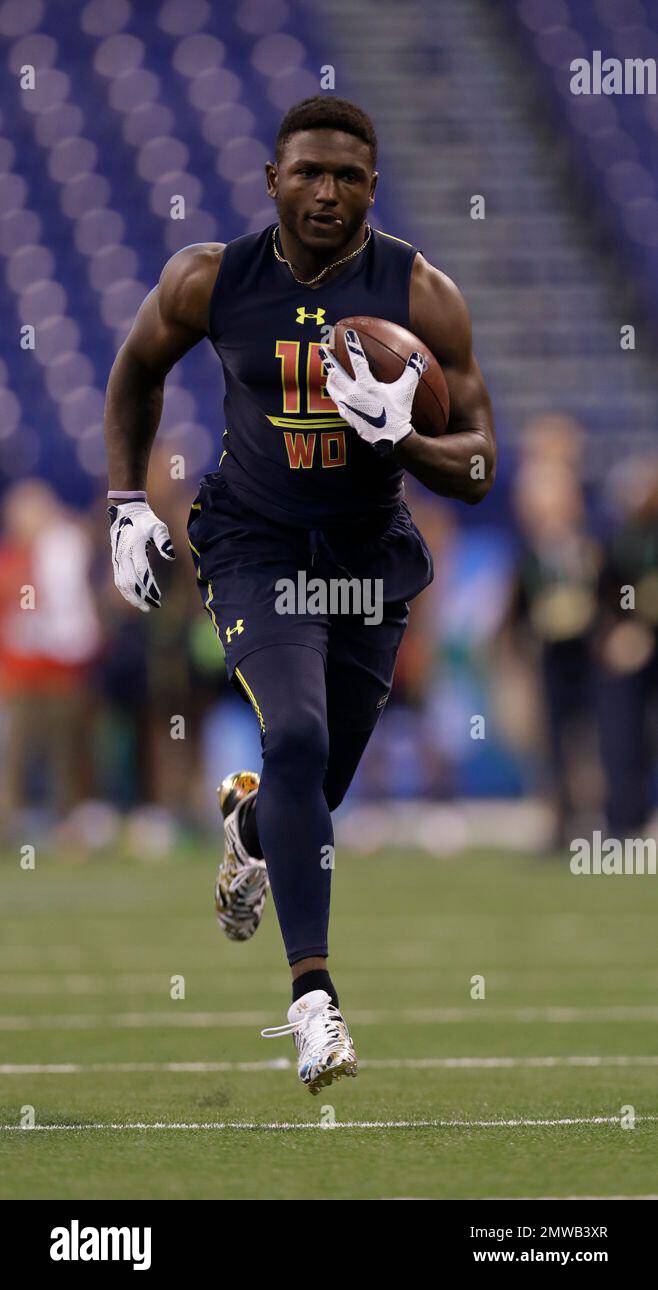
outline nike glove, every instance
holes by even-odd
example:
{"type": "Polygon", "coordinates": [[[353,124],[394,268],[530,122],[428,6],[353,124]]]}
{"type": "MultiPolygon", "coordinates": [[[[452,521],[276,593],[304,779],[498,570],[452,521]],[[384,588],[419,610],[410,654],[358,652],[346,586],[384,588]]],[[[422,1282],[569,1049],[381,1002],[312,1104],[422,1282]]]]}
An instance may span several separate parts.
{"type": "Polygon", "coordinates": [[[147,554],[149,547],[153,544],[165,559],[173,560],[175,556],[167,527],[154,513],[144,500],[110,504],[107,509],[111,524],[110,535],[115,585],[126,600],[144,612],[149,612],[149,606],[160,608],[161,594],[151,570],[147,554]]]}
{"type": "Polygon", "coordinates": [[[321,346],[318,351],[325,366],[327,391],[342,416],[357,432],[362,439],[371,445],[380,456],[388,455],[394,447],[412,433],[411,410],[418,382],[428,365],[426,358],[418,352],[412,352],[400,377],[391,383],[377,381],[373,376],[356,331],[350,329],[345,332],[345,341],[354,374],[354,380],[341,366],[330,351],[321,346]]]}

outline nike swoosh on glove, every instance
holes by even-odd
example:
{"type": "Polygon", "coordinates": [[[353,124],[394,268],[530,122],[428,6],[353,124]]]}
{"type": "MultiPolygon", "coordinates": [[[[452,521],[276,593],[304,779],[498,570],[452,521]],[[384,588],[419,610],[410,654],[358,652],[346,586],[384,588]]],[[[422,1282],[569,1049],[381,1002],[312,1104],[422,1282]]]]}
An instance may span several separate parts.
{"type": "Polygon", "coordinates": [[[412,433],[411,410],[418,382],[428,365],[427,359],[419,352],[412,352],[400,377],[391,383],[377,381],[372,374],[356,330],[349,329],[345,333],[345,341],[354,375],[353,379],[341,366],[330,351],[321,345],[319,351],[326,375],[326,389],[342,416],[379,455],[386,455],[412,433]]]}
{"type": "Polygon", "coordinates": [[[107,508],[111,523],[110,535],[115,585],[125,599],[144,612],[149,612],[149,606],[159,608],[161,604],[161,594],[150,567],[147,550],[153,544],[164,558],[171,561],[175,556],[168,529],[143,500],[112,504],[107,508]]]}

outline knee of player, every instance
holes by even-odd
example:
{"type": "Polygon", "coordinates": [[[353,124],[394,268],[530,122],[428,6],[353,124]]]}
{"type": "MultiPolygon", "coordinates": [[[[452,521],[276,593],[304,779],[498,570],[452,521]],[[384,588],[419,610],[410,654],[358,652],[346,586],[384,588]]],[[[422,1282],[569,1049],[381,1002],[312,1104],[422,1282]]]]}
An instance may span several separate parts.
{"type": "Polygon", "coordinates": [[[264,756],[274,759],[282,766],[287,766],[296,773],[324,770],[328,761],[329,747],[329,737],[326,723],[317,712],[298,706],[289,710],[278,725],[266,731],[264,751],[264,756]]]}

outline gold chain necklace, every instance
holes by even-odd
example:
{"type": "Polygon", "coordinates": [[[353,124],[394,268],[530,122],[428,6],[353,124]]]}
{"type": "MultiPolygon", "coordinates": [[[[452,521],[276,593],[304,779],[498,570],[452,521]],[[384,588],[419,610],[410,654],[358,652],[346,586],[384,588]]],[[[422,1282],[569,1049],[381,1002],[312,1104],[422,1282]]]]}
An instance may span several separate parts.
{"type": "Polygon", "coordinates": [[[321,280],[329,271],[349,261],[358,255],[366,248],[371,236],[372,230],[370,225],[366,225],[367,231],[366,237],[361,245],[348,255],[337,261],[328,265],[319,273],[309,280],[301,280],[295,274],[291,264],[277,249],[276,240],[276,226],[273,230],[272,240],[275,257],[281,263],[286,264],[296,282],[302,285],[310,286],[321,280]]]}

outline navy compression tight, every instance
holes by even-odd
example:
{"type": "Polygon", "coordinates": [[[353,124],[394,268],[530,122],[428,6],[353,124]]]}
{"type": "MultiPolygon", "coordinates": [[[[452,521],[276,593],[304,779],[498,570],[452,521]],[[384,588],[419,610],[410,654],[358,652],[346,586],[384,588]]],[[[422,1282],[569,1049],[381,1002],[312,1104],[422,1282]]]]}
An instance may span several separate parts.
{"type": "Polygon", "coordinates": [[[313,956],[326,957],[334,835],[330,812],[341,803],[374,727],[354,730],[345,725],[345,713],[339,710],[337,699],[328,711],[324,659],[317,649],[304,645],[282,644],[259,649],[242,659],[237,669],[239,685],[251,691],[250,700],[260,711],[263,766],[255,811],[258,833],[289,963],[313,956]]]}

